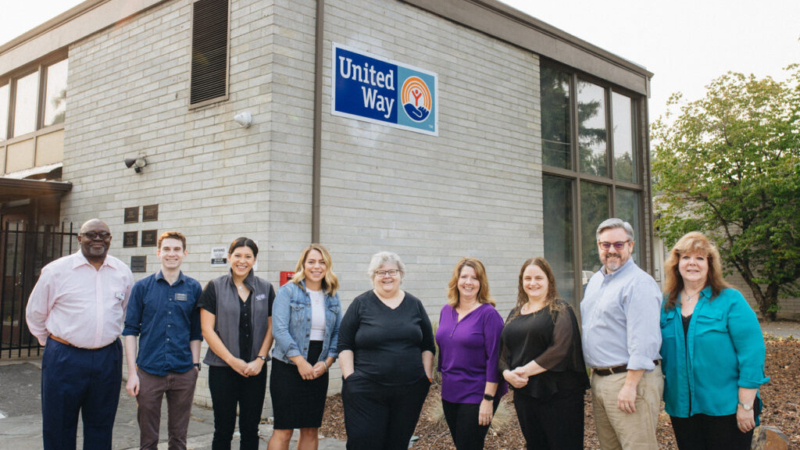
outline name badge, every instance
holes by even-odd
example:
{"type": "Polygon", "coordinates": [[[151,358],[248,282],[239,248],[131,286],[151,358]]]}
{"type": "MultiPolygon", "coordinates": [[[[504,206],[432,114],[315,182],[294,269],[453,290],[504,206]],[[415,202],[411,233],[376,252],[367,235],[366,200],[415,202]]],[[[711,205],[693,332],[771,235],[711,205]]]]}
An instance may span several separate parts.
{"type": "Polygon", "coordinates": [[[123,292],[117,292],[115,295],[116,298],[120,301],[124,301],[125,297],[125,293],[123,292]]]}
{"type": "Polygon", "coordinates": [[[266,298],[266,294],[259,294],[257,295],[256,296],[256,301],[260,301],[265,299],[266,298]]]}
{"type": "Polygon", "coordinates": [[[175,296],[175,300],[178,301],[187,301],[188,297],[187,298],[187,294],[180,293],[176,293],[175,296]]]}

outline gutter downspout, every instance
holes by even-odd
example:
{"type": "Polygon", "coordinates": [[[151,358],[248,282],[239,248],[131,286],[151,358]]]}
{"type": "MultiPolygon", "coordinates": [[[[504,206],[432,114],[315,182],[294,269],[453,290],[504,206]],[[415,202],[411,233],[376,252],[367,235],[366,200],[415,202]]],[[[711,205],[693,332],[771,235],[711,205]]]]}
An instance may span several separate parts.
{"type": "Polygon", "coordinates": [[[321,174],[322,108],[323,86],[323,60],[324,38],[324,0],[317,0],[315,46],[315,73],[314,106],[312,184],[312,228],[311,243],[320,243],[320,214],[321,174]]]}

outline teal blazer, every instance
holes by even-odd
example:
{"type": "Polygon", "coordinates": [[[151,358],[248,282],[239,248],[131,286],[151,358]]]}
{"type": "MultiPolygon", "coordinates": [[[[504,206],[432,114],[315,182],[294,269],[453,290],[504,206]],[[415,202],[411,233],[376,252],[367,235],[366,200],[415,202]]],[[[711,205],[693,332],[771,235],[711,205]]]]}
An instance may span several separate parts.
{"type": "Polygon", "coordinates": [[[762,333],[756,315],[739,291],[732,289],[725,289],[711,301],[711,288],[707,286],[701,293],[691,319],[686,339],[684,335],[679,298],[675,309],[662,310],[660,323],[662,335],[661,355],[665,379],[664,392],[665,410],[671,416],[686,418],[696,414],[719,416],[735,414],[737,409],[739,387],[756,389],[770,380],[764,375],[765,355],[765,346],[762,333]]]}

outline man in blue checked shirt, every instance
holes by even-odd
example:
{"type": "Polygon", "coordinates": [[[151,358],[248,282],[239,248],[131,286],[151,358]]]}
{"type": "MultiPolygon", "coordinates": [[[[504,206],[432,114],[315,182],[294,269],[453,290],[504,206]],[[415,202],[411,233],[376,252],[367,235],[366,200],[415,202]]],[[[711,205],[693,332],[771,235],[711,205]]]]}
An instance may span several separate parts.
{"type": "Polygon", "coordinates": [[[200,349],[202,338],[199,311],[195,305],[203,290],[199,282],[183,274],[180,269],[183,260],[187,255],[185,235],[175,231],[166,231],[158,239],[157,255],[161,263],[161,270],[135,283],[129,303],[123,332],[129,376],[126,386],[127,393],[137,399],[141,449],[156,449],[158,445],[162,398],[166,393],[168,410],[168,450],[186,449],[187,433],[196,382],[201,367],[199,363],[200,349]],[[137,336],[139,336],[139,350],[137,358],[137,336]]]}
{"type": "Polygon", "coordinates": [[[581,306],[584,360],[592,368],[591,385],[593,397],[593,411],[601,450],[658,450],[656,432],[664,382],[660,364],[661,331],[660,322],[661,292],[655,280],[636,265],[631,257],[635,242],[631,224],[612,217],[600,224],[596,234],[602,268],[592,276],[586,288],[581,306]]]}

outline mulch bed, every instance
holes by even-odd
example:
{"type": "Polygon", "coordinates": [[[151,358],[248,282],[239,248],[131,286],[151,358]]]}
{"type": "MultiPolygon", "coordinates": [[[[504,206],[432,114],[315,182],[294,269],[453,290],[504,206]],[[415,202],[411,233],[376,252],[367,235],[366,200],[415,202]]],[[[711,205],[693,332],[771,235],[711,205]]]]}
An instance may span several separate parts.
{"type": "MultiPolygon", "coordinates": [[[[771,382],[761,388],[761,393],[765,406],[762,416],[762,424],[778,427],[790,438],[790,448],[800,448],[800,340],[781,340],[769,339],[767,343],[766,374],[771,378],[771,382]]],[[[430,391],[415,433],[419,438],[412,448],[426,450],[455,450],[449,432],[441,412],[439,386],[434,385],[430,391]]],[[[485,450],[516,450],[525,448],[525,442],[520,430],[510,395],[506,395],[505,400],[505,412],[499,412],[487,437],[485,446],[485,450]]],[[[337,395],[328,398],[320,434],[326,436],[346,441],[341,395],[337,395]]],[[[585,427],[584,448],[599,448],[592,413],[590,391],[585,398],[585,427]]],[[[657,432],[660,448],[671,450],[677,449],[668,415],[662,412],[657,432]]]]}

